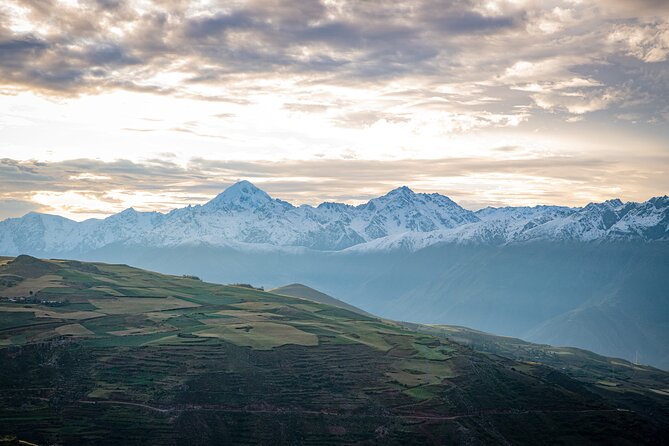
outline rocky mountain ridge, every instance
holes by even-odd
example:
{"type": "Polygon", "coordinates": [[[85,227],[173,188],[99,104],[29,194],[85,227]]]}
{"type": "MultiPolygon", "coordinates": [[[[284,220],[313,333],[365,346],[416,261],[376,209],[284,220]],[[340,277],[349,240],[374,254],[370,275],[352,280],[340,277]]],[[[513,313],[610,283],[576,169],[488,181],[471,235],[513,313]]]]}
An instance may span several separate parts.
{"type": "Polygon", "coordinates": [[[475,212],[463,208],[449,198],[439,194],[416,193],[404,186],[359,206],[327,202],[315,207],[304,205],[297,207],[282,200],[276,199],[247,181],[239,181],[205,204],[176,209],[164,214],[156,212],[139,212],[131,208],[102,220],[94,219],[78,222],[54,215],[34,213],[0,222],[0,252],[7,255],[26,253],[82,253],[119,243],[152,247],[170,247],[186,245],[206,245],[247,249],[307,249],[321,251],[383,251],[400,249],[414,251],[438,243],[501,245],[534,241],[576,242],[591,242],[628,240],[650,242],[669,239],[669,196],[656,197],[642,203],[624,202],[618,199],[588,205],[582,208],[550,206],[487,208],[475,212]]]}

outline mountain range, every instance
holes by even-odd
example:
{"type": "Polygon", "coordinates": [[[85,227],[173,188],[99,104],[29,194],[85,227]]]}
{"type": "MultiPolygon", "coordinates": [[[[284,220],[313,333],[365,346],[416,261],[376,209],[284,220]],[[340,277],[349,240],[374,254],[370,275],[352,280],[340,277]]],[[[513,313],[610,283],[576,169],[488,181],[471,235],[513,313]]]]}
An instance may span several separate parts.
{"type": "Polygon", "coordinates": [[[42,257],[123,263],[170,274],[193,274],[215,283],[247,283],[272,288],[295,282],[309,285],[360,309],[387,318],[417,323],[458,325],[539,343],[576,347],[669,369],[669,197],[656,197],[641,203],[625,203],[616,199],[577,208],[553,206],[487,208],[476,211],[467,210],[440,194],[420,194],[403,187],[358,206],[335,203],[297,207],[272,197],[246,181],[240,181],[204,205],[188,206],[165,213],[126,210],[105,219],[77,222],[58,216],[34,213],[0,222],[0,255],[28,254],[42,257]]]}
{"type": "Polygon", "coordinates": [[[648,242],[669,239],[669,196],[657,197],[641,203],[624,203],[618,199],[588,205],[582,208],[550,206],[487,208],[475,212],[463,208],[447,197],[439,194],[415,193],[407,187],[401,187],[359,206],[327,202],[314,207],[307,205],[296,207],[282,200],[273,198],[247,181],[239,181],[205,204],[185,207],[164,214],[156,212],[139,212],[131,208],[104,219],[94,219],[78,222],[54,215],[34,213],[0,222],[0,250],[4,255],[59,253],[82,253],[118,243],[148,247],[170,247],[199,244],[244,249],[308,249],[320,251],[385,251],[397,249],[416,250],[440,243],[497,245],[524,243],[531,241],[593,242],[630,240],[648,242]]]}

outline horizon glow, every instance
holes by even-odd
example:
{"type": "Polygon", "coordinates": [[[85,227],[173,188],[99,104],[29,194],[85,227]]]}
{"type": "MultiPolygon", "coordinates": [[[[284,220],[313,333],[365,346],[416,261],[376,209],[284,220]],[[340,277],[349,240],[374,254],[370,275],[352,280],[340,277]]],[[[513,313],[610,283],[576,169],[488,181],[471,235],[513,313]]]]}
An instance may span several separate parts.
{"type": "Polygon", "coordinates": [[[248,179],[272,195],[298,205],[334,201],[359,204],[405,184],[417,192],[439,192],[471,210],[489,206],[552,204],[575,206],[613,198],[637,202],[668,193],[669,174],[669,6],[654,0],[485,1],[481,0],[381,2],[169,1],[55,0],[43,7],[26,0],[10,0],[0,6],[0,218],[19,216],[29,211],[49,212],[77,220],[110,215],[128,208],[162,211],[207,201],[236,180],[248,179]]]}

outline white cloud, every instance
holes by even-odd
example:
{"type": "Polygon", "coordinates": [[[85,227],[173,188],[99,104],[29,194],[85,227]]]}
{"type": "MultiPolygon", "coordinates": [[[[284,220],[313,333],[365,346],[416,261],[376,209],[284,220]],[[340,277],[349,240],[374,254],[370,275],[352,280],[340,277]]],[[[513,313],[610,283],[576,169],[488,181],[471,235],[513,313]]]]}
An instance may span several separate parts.
{"type": "Polygon", "coordinates": [[[621,100],[621,96],[619,92],[610,89],[606,90],[561,92],[549,91],[533,95],[534,100],[539,107],[549,110],[565,110],[570,113],[580,115],[587,113],[604,109],[608,107],[612,104],[621,100]]]}
{"type": "Polygon", "coordinates": [[[619,25],[609,34],[608,38],[609,42],[618,45],[622,45],[626,54],[632,56],[649,63],[666,61],[669,56],[669,22],[665,22],[650,23],[635,25],[619,25]]]}

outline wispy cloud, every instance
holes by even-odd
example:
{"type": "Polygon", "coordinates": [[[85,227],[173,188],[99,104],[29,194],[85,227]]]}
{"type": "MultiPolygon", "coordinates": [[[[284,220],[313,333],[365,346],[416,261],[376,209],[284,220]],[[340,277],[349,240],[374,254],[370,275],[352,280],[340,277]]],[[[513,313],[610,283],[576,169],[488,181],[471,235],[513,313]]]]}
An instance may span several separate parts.
{"type": "MultiPolygon", "coordinates": [[[[646,200],[654,192],[645,187],[642,180],[651,180],[661,187],[669,187],[666,172],[651,168],[654,164],[666,164],[667,158],[644,160],[649,169],[640,177],[618,160],[604,160],[584,157],[509,158],[504,160],[488,160],[479,158],[407,159],[390,161],[345,159],[325,159],[306,161],[225,161],[196,158],[183,166],[162,159],[139,164],[128,161],[104,162],[98,160],[84,159],[45,163],[25,161],[4,160],[0,161],[0,176],[12,181],[0,183],[0,197],[21,197],[20,202],[7,210],[5,214],[19,215],[25,210],[42,209],[75,217],[102,216],[119,211],[130,205],[139,209],[167,211],[177,207],[205,202],[239,179],[250,179],[272,194],[297,204],[317,204],[323,201],[336,201],[356,204],[382,194],[404,183],[419,191],[444,193],[468,207],[477,208],[490,205],[547,203],[577,205],[618,196],[631,200],[646,200]]],[[[512,148],[502,147],[502,151],[509,153],[512,148]]]]}
{"type": "MultiPolygon", "coordinates": [[[[203,201],[237,178],[256,180],[288,200],[313,203],[323,200],[361,201],[404,182],[424,191],[443,191],[471,206],[542,201],[572,204],[619,195],[632,200],[666,192],[669,145],[669,6],[662,0],[473,0],[333,1],[263,0],[215,1],[193,0],[10,0],[0,3],[0,158],[0,198],[65,210],[70,215],[102,215],[129,205],[165,210],[189,202],[203,201]]],[[[6,205],[21,213],[21,204],[6,205]]]]}

